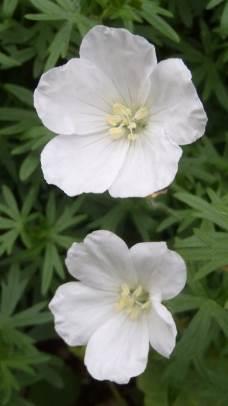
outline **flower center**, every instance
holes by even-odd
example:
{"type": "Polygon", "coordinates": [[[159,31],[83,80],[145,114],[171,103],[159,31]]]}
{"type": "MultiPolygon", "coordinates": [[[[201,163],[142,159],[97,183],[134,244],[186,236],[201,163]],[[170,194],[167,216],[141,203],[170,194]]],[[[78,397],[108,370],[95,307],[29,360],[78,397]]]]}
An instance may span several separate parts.
{"type": "Polygon", "coordinates": [[[145,127],[148,116],[148,109],[145,107],[141,107],[135,111],[131,109],[120,103],[114,103],[112,110],[112,114],[107,116],[107,122],[111,128],[110,128],[109,132],[114,139],[118,139],[122,137],[126,137],[132,141],[136,139],[139,131],[145,127]]]}
{"type": "Polygon", "coordinates": [[[118,302],[116,304],[116,309],[119,311],[124,311],[128,314],[130,318],[134,320],[138,318],[142,313],[143,311],[147,310],[150,306],[149,293],[143,289],[142,285],[138,285],[135,289],[130,289],[127,284],[122,284],[118,302]]]}

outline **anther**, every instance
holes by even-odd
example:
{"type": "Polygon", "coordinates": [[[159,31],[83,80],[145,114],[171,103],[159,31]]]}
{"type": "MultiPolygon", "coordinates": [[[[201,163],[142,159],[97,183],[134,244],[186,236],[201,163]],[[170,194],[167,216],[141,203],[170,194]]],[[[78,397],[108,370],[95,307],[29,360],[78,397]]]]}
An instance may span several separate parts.
{"type": "Polygon", "coordinates": [[[114,127],[109,130],[109,131],[111,135],[114,139],[118,139],[122,137],[126,134],[126,131],[124,127],[118,126],[120,127],[114,127]]]}
{"type": "Polygon", "coordinates": [[[148,115],[148,110],[146,109],[148,108],[142,107],[137,111],[136,112],[134,116],[134,119],[137,121],[145,120],[146,119],[148,115]]]}
{"type": "Polygon", "coordinates": [[[107,123],[112,126],[115,126],[120,124],[122,120],[122,117],[119,115],[108,115],[107,118],[107,123]]]}

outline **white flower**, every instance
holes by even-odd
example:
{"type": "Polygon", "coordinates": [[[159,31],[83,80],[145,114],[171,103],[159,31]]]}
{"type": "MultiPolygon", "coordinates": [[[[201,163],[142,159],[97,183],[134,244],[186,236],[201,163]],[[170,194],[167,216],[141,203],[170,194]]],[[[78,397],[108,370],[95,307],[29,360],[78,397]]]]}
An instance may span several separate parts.
{"type": "Polygon", "coordinates": [[[102,193],[107,190],[115,197],[145,196],[167,187],[174,179],[182,152],[180,145],[192,143],[204,134],[207,118],[191,79],[191,74],[181,59],[167,59],[157,64],[154,46],[140,36],[134,35],[124,29],[109,28],[102,26],[96,26],[84,37],[80,49],[80,59],[74,58],[64,65],[50,70],[43,75],[34,94],[34,103],[38,114],[45,126],[58,135],[47,144],[41,155],[41,164],[46,181],[59,187],[71,197],[86,192],[102,193]]]}
{"type": "Polygon", "coordinates": [[[80,282],[69,282],[59,287],[49,306],[55,318],[55,328],[57,332],[65,341],[70,346],[86,345],[85,364],[91,375],[98,380],[108,380],[120,383],[127,383],[129,379],[142,373],[146,367],[150,343],[153,348],[165,357],[169,357],[174,348],[177,331],[172,315],[161,302],[174,297],[183,289],[186,281],[186,268],[183,259],[175,252],[168,249],[165,242],[143,243],[136,244],[130,249],[119,237],[108,231],[96,231],[87,236],[83,243],[74,243],[68,252],[66,262],[69,272],[80,282]]]}

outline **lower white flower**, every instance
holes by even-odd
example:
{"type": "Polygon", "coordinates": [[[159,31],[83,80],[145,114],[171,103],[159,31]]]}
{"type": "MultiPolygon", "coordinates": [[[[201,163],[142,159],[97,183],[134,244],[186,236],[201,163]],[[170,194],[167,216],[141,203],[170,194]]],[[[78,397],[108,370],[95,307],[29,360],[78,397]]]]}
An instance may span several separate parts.
{"type": "Polygon", "coordinates": [[[49,306],[55,318],[55,328],[58,334],[71,346],[86,345],[85,364],[90,374],[98,380],[108,380],[120,383],[127,383],[131,377],[137,376],[145,370],[148,358],[149,344],[158,352],[165,357],[169,357],[175,346],[177,330],[172,315],[161,302],[174,297],[183,289],[186,282],[186,267],[182,258],[175,252],[168,249],[165,242],[145,243],[138,243],[129,250],[124,241],[109,231],[97,231],[88,235],[82,243],[74,243],[68,252],[66,262],[69,272],[80,282],[69,282],[59,287],[49,306]]]}
{"type": "Polygon", "coordinates": [[[147,196],[166,187],[174,180],[182,150],[179,146],[192,143],[204,134],[207,118],[201,102],[193,85],[190,72],[181,59],[171,58],[158,63],[154,46],[140,36],[134,35],[124,29],[95,26],[83,39],[80,49],[80,58],[74,58],[61,67],[54,68],[43,74],[34,94],[34,104],[38,114],[45,126],[58,135],[49,142],[42,152],[41,157],[42,171],[47,182],[58,186],[71,197],[86,192],[102,193],[107,190],[115,197],[147,196]]]}

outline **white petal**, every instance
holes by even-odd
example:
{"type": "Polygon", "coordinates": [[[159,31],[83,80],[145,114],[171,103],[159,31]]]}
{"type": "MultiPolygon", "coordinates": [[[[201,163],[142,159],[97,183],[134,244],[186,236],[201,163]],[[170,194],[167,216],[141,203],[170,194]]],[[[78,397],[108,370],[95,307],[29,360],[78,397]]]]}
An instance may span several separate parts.
{"type": "Polygon", "coordinates": [[[149,347],[149,339],[147,323],[143,317],[138,320],[131,320],[123,314],[118,314],[95,332],[89,341],[86,349],[85,360],[85,364],[90,374],[97,380],[109,380],[121,384],[128,383],[131,377],[137,376],[144,371],[147,363],[149,347]]]}
{"type": "Polygon", "coordinates": [[[113,140],[109,134],[94,134],[81,136],[75,135],[68,136],[60,135],[55,137],[46,145],[41,154],[41,162],[43,173],[47,183],[56,185],[64,191],[67,195],[72,196],[78,195],[85,192],[102,193],[109,188],[113,181],[116,177],[123,163],[128,147],[128,141],[124,139],[118,140],[113,140]]]}
{"type": "Polygon", "coordinates": [[[138,104],[139,90],[140,86],[146,79],[156,65],[157,61],[154,46],[142,37],[135,35],[124,29],[112,28],[101,26],[97,26],[90,30],[83,40],[80,49],[80,54],[81,58],[89,60],[105,72],[108,77],[111,78],[119,93],[127,104],[138,104]]]}
{"type": "Polygon", "coordinates": [[[132,259],[135,265],[135,268],[138,273],[138,277],[142,284],[149,289],[152,296],[159,297],[163,300],[166,300],[175,297],[185,286],[187,276],[185,263],[181,256],[174,251],[168,249],[165,242],[157,242],[153,243],[149,242],[135,244],[130,250],[132,259]]]}
{"type": "Polygon", "coordinates": [[[103,290],[119,291],[121,284],[128,283],[134,287],[136,283],[136,274],[131,261],[129,250],[125,242],[112,232],[103,230],[93,232],[86,237],[83,243],[74,243],[67,253],[66,264],[70,273],[85,284],[92,287],[103,290]]]}
{"type": "Polygon", "coordinates": [[[176,143],[180,145],[188,144],[194,142],[204,134],[207,121],[207,117],[202,104],[198,96],[191,79],[191,74],[181,59],[168,59],[159,63],[153,71],[151,77],[151,83],[150,96],[147,102],[151,105],[152,121],[161,125],[172,140],[176,143]]]}
{"type": "Polygon", "coordinates": [[[74,58],[62,66],[51,69],[42,75],[34,94],[34,104],[38,114],[44,125],[52,131],[58,133],[66,135],[94,133],[96,131],[101,131],[107,128],[106,119],[106,115],[111,111],[113,103],[117,100],[118,95],[111,81],[105,77],[105,74],[88,61],[74,58]]]}
{"type": "Polygon", "coordinates": [[[161,303],[154,301],[152,304],[152,309],[149,314],[148,319],[149,328],[150,342],[151,346],[159,353],[168,359],[175,346],[176,342],[176,338],[177,332],[175,323],[171,314],[161,303]]]}
{"type": "Polygon", "coordinates": [[[49,305],[49,307],[53,314],[55,319],[55,327],[56,331],[64,340],[69,346],[85,345],[91,336],[98,328],[112,317],[114,313],[114,305],[116,298],[109,294],[92,289],[78,282],[71,282],[63,285],[58,288],[52,300],[49,305]]]}
{"type": "Polygon", "coordinates": [[[178,167],[178,162],[182,153],[181,149],[168,138],[162,131],[155,127],[151,129],[149,127],[144,133],[140,133],[135,141],[131,142],[124,164],[109,190],[110,194],[114,197],[143,197],[153,193],[166,187],[172,182],[176,174],[178,167]]]}

